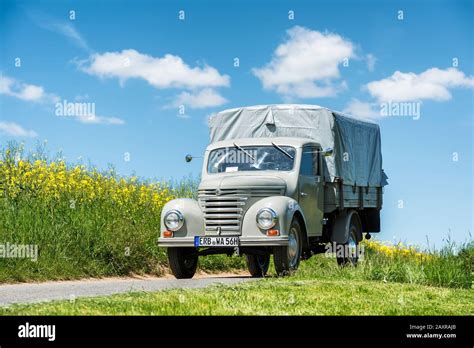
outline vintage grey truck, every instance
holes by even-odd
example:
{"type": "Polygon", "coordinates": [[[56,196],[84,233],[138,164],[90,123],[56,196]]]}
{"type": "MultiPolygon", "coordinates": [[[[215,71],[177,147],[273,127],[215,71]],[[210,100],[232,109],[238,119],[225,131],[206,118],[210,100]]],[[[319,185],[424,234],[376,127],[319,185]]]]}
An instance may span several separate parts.
{"type": "MultiPolygon", "coordinates": [[[[264,276],[268,270],[272,254],[277,275],[283,275],[296,271],[301,261],[316,253],[331,251],[339,264],[355,264],[358,259],[357,247],[364,235],[369,238],[371,233],[380,231],[380,211],[382,207],[382,190],[387,178],[382,169],[380,130],[377,124],[349,117],[323,107],[312,105],[263,105],[225,110],[209,117],[210,143],[205,152],[197,200],[186,198],[176,199],[167,203],[162,210],[159,246],[166,247],[170,266],[175,278],[191,278],[195,273],[199,257],[219,253],[245,255],[250,274],[255,277],[264,276]]],[[[193,156],[187,155],[185,160],[190,161],[193,156]]]]}

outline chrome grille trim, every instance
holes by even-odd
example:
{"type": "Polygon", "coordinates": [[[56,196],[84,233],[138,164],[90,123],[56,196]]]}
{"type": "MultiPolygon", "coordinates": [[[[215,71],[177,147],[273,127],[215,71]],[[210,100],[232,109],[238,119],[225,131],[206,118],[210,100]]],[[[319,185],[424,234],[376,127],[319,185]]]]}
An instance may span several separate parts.
{"type": "Polygon", "coordinates": [[[284,194],[284,187],[255,187],[257,188],[233,189],[229,188],[221,189],[200,189],[198,192],[198,201],[204,214],[206,232],[217,232],[219,227],[222,232],[236,233],[240,233],[241,229],[242,217],[245,211],[247,200],[253,198],[275,196],[284,194]]]}

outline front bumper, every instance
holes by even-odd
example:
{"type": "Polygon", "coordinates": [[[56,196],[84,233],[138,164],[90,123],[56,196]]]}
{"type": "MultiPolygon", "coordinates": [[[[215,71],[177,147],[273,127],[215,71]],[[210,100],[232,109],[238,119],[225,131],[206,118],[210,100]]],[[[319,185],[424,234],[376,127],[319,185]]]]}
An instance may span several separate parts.
{"type": "MultiPolygon", "coordinates": [[[[279,237],[253,238],[245,237],[239,237],[240,241],[239,247],[247,247],[280,246],[288,246],[288,236],[281,236],[279,237]]],[[[158,240],[158,245],[161,247],[194,247],[194,237],[184,237],[180,238],[178,237],[168,238],[164,238],[160,237],[158,240]]]]}

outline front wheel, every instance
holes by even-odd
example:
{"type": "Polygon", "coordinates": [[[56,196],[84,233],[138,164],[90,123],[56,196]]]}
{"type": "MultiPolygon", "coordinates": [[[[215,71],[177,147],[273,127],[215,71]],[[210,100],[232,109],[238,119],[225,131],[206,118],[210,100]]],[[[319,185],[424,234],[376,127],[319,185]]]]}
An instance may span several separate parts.
{"type": "Polygon", "coordinates": [[[266,274],[268,270],[270,262],[270,256],[269,254],[265,255],[250,255],[246,255],[248,269],[252,277],[264,277],[266,274]]]}
{"type": "Polygon", "coordinates": [[[279,247],[274,247],[274,261],[276,273],[280,276],[284,276],[296,271],[299,265],[302,253],[302,238],[301,227],[298,220],[294,219],[291,224],[288,236],[289,240],[287,246],[279,247]]]}
{"type": "Polygon", "coordinates": [[[198,256],[195,248],[179,248],[175,247],[173,248],[168,248],[168,258],[170,267],[173,274],[177,279],[181,279],[192,278],[196,272],[198,261],[198,256]]]}

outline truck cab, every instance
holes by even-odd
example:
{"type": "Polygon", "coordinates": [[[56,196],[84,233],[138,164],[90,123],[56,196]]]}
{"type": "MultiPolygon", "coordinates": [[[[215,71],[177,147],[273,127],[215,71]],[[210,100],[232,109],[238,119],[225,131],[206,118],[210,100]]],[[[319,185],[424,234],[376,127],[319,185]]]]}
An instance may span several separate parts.
{"type": "Polygon", "coordinates": [[[285,274],[296,270],[303,255],[310,252],[311,241],[322,238],[324,222],[324,202],[323,157],[332,154],[330,149],[323,150],[319,144],[308,139],[278,137],[274,138],[249,138],[229,140],[213,143],[205,151],[201,182],[198,189],[198,201],[186,198],[172,200],[165,205],[162,212],[161,236],[158,241],[160,246],[167,247],[171,269],[177,278],[191,278],[196,269],[198,256],[221,253],[246,255],[249,271],[254,276],[263,276],[267,272],[271,253],[273,253],[277,274],[285,274]]]}

